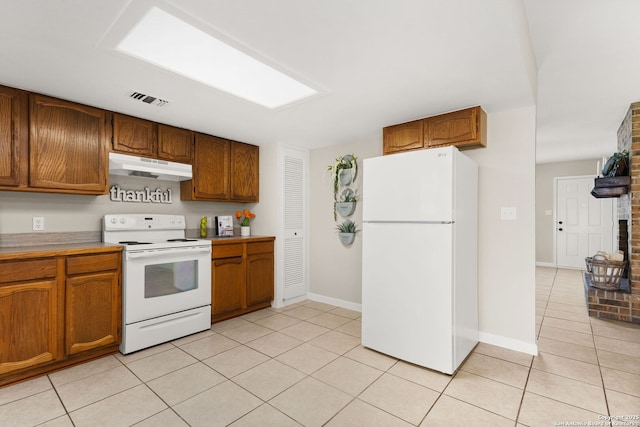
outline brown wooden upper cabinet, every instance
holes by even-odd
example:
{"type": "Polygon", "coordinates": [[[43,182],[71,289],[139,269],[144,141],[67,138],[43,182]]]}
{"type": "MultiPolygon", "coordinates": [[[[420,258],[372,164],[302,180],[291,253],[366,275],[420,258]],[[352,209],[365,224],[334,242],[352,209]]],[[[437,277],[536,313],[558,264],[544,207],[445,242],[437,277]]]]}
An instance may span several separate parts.
{"type": "Polygon", "coordinates": [[[482,147],[486,147],[486,114],[479,105],[478,106],[462,110],[383,128],[383,155],[411,150],[452,145],[456,146],[461,150],[482,147]]]}
{"type": "Polygon", "coordinates": [[[85,194],[108,194],[107,180],[108,160],[107,156],[112,133],[111,120],[111,113],[104,110],[58,99],[31,93],[29,111],[30,124],[29,141],[29,187],[43,191],[85,194]]]}
{"type": "Polygon", "coordinates": [[[196,133],[194,146],[193,179],[181,182],[181,200],[227,201],[232,202],[257,202],[259,197],[259,147],[208,135],[196,133]]]}
{"type": "Polygon", "coordinates": [[[410,122],[383,128],[383,146],[384,154],[388,154],[398,152],[425,148],[424,147],[424,120],[418,120],[410,122]]]}
{"type": "Polygon", "coordinates": [[[191,163],[194,140],[194,131],[170,126],[162,124],[158,124],[158,135],[157,158],[160,159],[183,163],[191,163]]]}
{"type": "Polygon", "coordinates": [[[230,199],[234,201],[243,202],[258,202],[259,194],[259,147],[253,145],[231,141],[230,150],[230,199]]]}
{"type": "Polygon", "coordinates": [[[157,150],[157,124],[153,122],[121,114],[114,113],[113,122],[113,151],[136,155],[146,157],[155,157],[157,150]]]}
{"type": "Polygon", "coordinates": [[[8,186],[15,187],[28,185],[28,93],[17,89],[0,86],[0,186],[8,186]]]}
{"type": "Polygon", "coordinates": [[[184,163],[192,163],[193,131],[161,124],[146,120],[117,113],[114,113],[113,126],[113,151],[140,156],[184,163]]]}

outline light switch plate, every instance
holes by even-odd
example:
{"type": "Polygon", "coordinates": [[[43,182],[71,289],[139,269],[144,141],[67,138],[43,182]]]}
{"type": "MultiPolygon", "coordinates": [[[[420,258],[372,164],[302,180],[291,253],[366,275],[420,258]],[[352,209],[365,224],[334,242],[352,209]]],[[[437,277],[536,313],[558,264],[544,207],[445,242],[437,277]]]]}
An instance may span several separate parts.
{"type": "Polygon", "coordinates": [[[514,207],[502,207],[501,210],[501,219],[504,220],[516,220],[516,208],[514,207]]]}

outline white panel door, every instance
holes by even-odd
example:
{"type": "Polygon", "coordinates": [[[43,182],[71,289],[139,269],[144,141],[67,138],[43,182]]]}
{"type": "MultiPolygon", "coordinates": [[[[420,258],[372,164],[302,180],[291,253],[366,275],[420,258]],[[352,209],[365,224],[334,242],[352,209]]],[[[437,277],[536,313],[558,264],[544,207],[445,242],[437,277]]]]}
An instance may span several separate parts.
{"type": "Polygon", "coordinates": [[[607,198],[597,199],[590,194],[594,184],[594,177],[569,177],[556,179],[556,263],[557,267],[585,268],[585,258],[594,255],[597,251],[604,250],[609,251],[613,250],[614,234],[613,212],[614,208],[614,198],[607,198]]]}
{"type": "Polygon", "coordinates": [[[283,276],[281,294],[283,303],[289,300],[304,296],[307,292],[306,261],[305,217],[305,195],[306,153],[292,150],[284,150],[283,167],[283,232],[284,236],[282,249],[283,257],[283,276]]]}

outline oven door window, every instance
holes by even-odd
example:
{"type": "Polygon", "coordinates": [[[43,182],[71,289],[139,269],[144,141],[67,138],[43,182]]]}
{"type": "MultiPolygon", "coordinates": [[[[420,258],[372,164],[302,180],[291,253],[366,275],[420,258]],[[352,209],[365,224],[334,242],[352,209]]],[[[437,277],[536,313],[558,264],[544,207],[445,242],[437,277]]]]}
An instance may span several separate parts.
{"type": "Polygon", "coordinates": [[[152,298],[187,292],[198,288],[198,260],[188,260],[158,264],[145,265],[144,292],[145,298],[152,298]]]}

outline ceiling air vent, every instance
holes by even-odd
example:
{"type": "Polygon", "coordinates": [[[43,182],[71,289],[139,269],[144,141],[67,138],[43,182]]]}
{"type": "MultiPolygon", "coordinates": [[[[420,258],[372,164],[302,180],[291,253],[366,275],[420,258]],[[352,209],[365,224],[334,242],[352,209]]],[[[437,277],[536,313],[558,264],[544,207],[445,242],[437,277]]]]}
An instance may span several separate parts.
{"type": "Polygon", "coordinates": [[[169,103],[170,102],[156,97],[135,91],[131,91],[129,94],[129,98],[143,102],[147,104],[156,106],[161,107],[169,103]]]}

